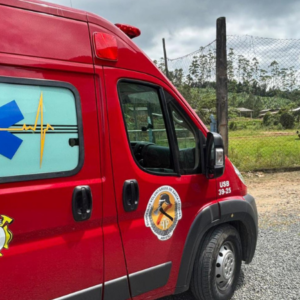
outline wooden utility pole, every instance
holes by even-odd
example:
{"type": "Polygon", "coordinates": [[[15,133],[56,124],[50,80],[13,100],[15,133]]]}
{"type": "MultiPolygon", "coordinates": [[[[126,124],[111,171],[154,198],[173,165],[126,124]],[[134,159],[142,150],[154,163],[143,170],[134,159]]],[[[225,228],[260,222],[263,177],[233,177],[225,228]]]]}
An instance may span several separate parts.
{"type": "Polygon", "coordinates": [[[226,38],[226,17],[221,17],[217,19],[216,40],[216,81],[217,111],[217,128],[218,132],[222,136],[224,143],[224,147],[225,153],[228,157],[228,101],[227,78],[227,61],[226,38]]]}
{"type": "Polygon", "coordinates": [[[164,58],[165,64],[165,70],[167,78],[170,79],[169,77],[168,66],[167,59],[166,48],[165,44],[165,40],[164,38],[162,39],[163,45],[164,58]]]}

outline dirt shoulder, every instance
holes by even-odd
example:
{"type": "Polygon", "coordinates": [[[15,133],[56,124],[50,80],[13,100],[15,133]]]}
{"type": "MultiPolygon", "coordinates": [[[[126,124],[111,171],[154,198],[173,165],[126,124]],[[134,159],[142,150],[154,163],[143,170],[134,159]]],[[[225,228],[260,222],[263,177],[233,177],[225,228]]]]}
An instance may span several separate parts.
{"type": "Polygon", "coordinates": [[[264,216],[263,221],[260,225],[288,225],[295,222],[299,222],[300,218],[300,171],[295,172],[289,172],[268,174],[266,173],[247,173],[243,174],[245,178],[249,193],[255,197],[259,214],[264,216]]]}

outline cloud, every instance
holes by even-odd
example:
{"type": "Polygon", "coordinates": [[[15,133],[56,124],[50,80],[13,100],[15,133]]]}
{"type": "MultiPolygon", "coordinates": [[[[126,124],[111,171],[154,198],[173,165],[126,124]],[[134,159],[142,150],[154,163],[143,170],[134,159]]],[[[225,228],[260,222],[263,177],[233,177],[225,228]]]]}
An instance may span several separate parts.
{"type": "MultiPolygon", "coordinates": [[[[215,29],[216,19],[221,16],[226,16],[227,22],[227,33],[237,35],[251,35],[276,38],[298,38],[300,33],[294,28],[299,28],[300,22],[300,2],[295,0],[254,0],[250,1],[242,0],[175,0],[154,0],[150,1],[140,0],[112,0],[108,1],[90,0],[72,0],[73,7],[92,12],[101,16],[114,23],[121,23],[130,24],[141,29],[142,35],[134,40],[153,60],[162,57],[162,38],[165,37],[169,57],[173,58],[184,55],[198,49],[215,39],[215,29]]],[[[53,0],[49,2],[70,6],[71,0],[53,0]]]]}

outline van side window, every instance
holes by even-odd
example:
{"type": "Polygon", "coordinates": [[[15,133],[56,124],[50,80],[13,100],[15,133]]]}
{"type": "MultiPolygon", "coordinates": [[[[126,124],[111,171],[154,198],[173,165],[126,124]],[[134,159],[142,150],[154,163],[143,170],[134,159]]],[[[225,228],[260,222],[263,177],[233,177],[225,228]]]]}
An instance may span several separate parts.
{"type": "Polygon", "coordinates": [[[121,104],[126,125],[127,133],[134,157],[138,164],[143,168],[151,172],[160,173],[174,173],[172,159],[166,127],[165,118],[163,114],[161,103],[159,96],[158,90],[150,86],[136,83],[126,82],[121,82],[118,86],[121,104]]]}
{"type": "Polygon", "coordinates": [[[33,85],[29,79],[26,84],[11,83],[3,82],[0,81],[0,182],[10,181],[27,180],[28,176],[37,175],[33,179],[57,177],[62,176],[67,176],[65,172],[73,171],[78,167],[80,154],[79,145],[79,125],[77,121],[77,113],[75,97],[74,93],[70,89],[59,86],[39,85],[36,80],[33,85]]]}
{"type": "Polygon", "coordinates": [[[194,131],[192,127],[180,109],[179,110],[178,103],[176,106],[176,101],[169,93],[165,91],[165,95],[168,106],[170,117],[174,126],[175,135],[177,143],[179,150],[179,154],[180,168],[186,172],[190,173],[197,167],[198,161],[196,152],[197,150],[197,146],[196,139],[194,131]]]}

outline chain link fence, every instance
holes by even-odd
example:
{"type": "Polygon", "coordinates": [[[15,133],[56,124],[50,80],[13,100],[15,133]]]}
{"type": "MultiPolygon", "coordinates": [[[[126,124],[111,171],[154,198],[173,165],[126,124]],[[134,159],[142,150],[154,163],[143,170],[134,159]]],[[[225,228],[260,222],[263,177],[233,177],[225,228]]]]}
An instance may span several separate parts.
{"type": "MultiPolygon", "coordinates": [[[[300,167],[300,40],[290,40],[228,35],[227,40],[227,60],[229,121],[229,157],[236,166],[244,171],[267,169],[276,169],[300,167]]],[[[190,54],[174,59],[168,59],[169,78],[196,111],[206,125],[210,128],[211,115],[216,116],[216,42],[214,41],[209,44],[190,54]]],[[[163,58],[157,63],[161,70],[165,72],[163,58]]]]}

